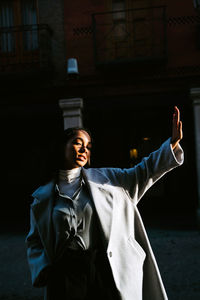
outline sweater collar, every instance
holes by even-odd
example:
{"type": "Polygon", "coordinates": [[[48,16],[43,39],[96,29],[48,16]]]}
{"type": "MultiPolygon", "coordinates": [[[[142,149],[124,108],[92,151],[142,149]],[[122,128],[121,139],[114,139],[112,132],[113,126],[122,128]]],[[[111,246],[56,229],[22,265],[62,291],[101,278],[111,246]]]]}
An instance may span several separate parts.
{"type": "Polygon", "coordinates": [[[80,168],[76,168],[69,170],[61,170],[60,168],[59,173],[58,175],[59,181],[67,181],[65,182],[69,183],[73,182],[76,179],[80,178],[81,174],[81,166],[80,168]]]}

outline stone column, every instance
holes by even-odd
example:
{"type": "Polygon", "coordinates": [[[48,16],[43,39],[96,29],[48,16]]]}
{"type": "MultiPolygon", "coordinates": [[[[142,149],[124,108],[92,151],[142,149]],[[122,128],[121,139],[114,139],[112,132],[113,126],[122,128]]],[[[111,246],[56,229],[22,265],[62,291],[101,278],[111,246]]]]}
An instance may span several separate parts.
{"type": "Polygon", "coordinates": [[[195,133],[195,137],[196,155],[196,161],[197,175],[197,179],[198,197],[198,201],[197,216],[197,220],[199,228],[200,228],[200,88],[192,88],[190,91],[191,98],[193,102],[194,121],[195,133]]]}
{"type": "Polygon", "coordinates": [[[70,127],[82,127],[82,117],[83,99],[81,98],[72,98],[70,99],[63,99],[59,100],[59,105],[63,112],[64,122],[64,129],[66,129],[70,127]]]}

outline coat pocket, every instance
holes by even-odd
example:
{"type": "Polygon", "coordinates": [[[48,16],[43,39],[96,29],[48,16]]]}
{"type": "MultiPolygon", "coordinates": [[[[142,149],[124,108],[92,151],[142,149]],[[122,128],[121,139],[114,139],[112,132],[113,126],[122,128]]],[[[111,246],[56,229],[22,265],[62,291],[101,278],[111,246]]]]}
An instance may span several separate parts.
{"type": "Polygon", "coordinates": [[[140,245],[132,235],[130,237],[129,235],[128,241],[130,245],[134,248],[137,253],[141,258],[143,260],[143,262],[146,256],[146,254],[142,247],[140,245]]]}

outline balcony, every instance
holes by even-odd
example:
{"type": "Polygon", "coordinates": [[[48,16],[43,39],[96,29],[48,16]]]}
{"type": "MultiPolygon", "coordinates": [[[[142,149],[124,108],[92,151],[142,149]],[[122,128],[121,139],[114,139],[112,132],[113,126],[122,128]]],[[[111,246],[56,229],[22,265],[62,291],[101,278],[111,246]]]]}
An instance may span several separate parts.
{"type": "Polygon", "coordinates": [[[107,66],[126,65],[132,63],[145,63],[166,61],[167,55],[166,13],[166,9],[163,5],[158,7],[153,7],[114,11],[110,12],[96,13],[92,15],[93,25],[93,34],[94,56],[96,66],[107,66]]]}
{"type": "Polygon", "coordinates": [[[30,25],[13,27],[5,28],[0,28],[0,75],[19,73],[32,72],[36,71],[48,70],[51,66],[51,31],[48,25],[42,24],[38,25],[30,25]]]}

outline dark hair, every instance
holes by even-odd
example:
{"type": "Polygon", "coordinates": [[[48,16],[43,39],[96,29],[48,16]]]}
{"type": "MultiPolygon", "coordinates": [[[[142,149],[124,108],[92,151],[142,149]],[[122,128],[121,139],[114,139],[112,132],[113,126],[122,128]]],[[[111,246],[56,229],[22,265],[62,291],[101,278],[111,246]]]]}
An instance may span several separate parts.
{"type": "Polygon", "coordinates": [[[57,180],[58,171],[63,167],[64,163],[64,152],[65,146],[71,138],[72,138],[76,135],[77,131],[85,131],[90,137],[92,141],[92,139],[91,134],[89,130],[83,127],[70,127],[65,130],[59,134],[58,135],[57,137],[53,138],[49,145],[48,154],[46,153],[44,158],[43,160],[43,164],[41,167],[41,179],[39,183],[44,184],[48,182],[53,179],[57,180]]]}
{"type": "Polygon", "coordinates": [[[63,131],[63,133],[61,141],[62,145],[66,145],[70,139],[74,137],[76,135],[77,131],[85,131],[90,137],[92,140],[91,133],[88,129],[81,127],[70,127],[63,131]]]}

